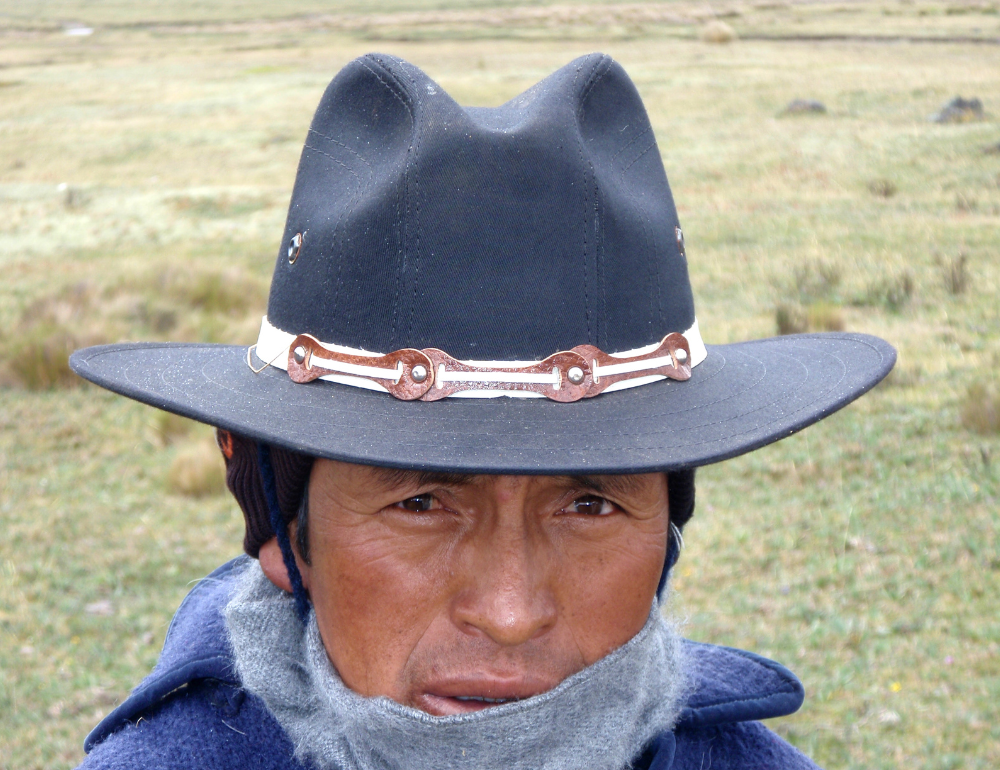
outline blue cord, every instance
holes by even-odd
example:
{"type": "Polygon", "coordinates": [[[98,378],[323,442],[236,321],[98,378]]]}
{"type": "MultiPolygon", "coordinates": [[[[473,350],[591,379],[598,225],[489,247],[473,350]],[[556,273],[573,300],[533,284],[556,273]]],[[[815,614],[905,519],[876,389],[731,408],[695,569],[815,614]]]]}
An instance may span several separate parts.
{"type": "Polygon", "coordinates": [[[668,538],[666,558],[657,589],[657,595],[662,598],[671,570],[679,558],[682,542],[679,537],[679,530],[671,524],[668,530],[668,538]]]}
{"type": "Polygon", "coordinates": [[[297,613],[304,627],[307,623],[310,610],[310,605],[294,555],[288,535],[287,526],[281,513],[276,490],[276,485],[269,446],[258,442],[258,457],[262,483],[268,507],[272,529],[276,536],[293,591],[297,613]]]}

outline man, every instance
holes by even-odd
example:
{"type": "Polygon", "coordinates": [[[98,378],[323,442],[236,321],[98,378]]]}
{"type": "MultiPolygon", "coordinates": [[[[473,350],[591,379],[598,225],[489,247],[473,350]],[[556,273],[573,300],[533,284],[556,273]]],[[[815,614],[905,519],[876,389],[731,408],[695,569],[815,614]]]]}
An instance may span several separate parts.
{"type": "Polygon", "coordinates": [[[886,376],[896,355],[884,341],[860,334],[803,335],[706,348],[696,321],[682,234],[652,131],[638,94],[619,64],[599,54],[576,60],[500,108],[461,108],[419,69],[391,57],[371,55],[347,65],[324,94],[303,150],[268,305],[256,346],[116,344],[77,352],[71,362],[80,375],[127,396],[218,426],[228,483],[246,516],[245,557],[223,566],[195,588],[177,612],[155,671],[88,737],[85,767],[564,768],[815,767],[758,721],[796,711],[802,701],[802,687],[787,669],[749,653],[682,641],[659,609],[694,501],[694,467],[741,454],[791,434],[848,403],[886,376]]]}

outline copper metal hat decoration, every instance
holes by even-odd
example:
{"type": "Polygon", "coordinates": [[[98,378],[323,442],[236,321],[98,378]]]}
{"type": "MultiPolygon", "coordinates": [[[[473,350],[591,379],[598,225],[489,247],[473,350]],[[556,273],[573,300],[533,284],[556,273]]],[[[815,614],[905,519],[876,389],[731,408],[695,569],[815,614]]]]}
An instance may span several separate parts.
{"type": "Polygon", "coordinates": [[[257,374],[270,365],[285,369],[293,382],[304,383],[320,379],[386,392],[401,400],[436,401],[450,396],[469,397],[526,397],[539,396],[566,403],[593,397],[603,392],[641,385],[667,378],[678,381],[689,380],[693,368],[707,356],[696,324],[684,334],[671,332],[658,344],[625,353],[608,354],[592,345],[579,345],[568,351],[558,352],[539,362],[497,362],[461,361],[436,348],[403,349],[384,355],[325,344],[307,333],[293,337],[271,326],[265,316],[257,343],[247,350],[247,365],[257,374]],[[268,362],[262,366],[253,366],[251,353],[268,362]],[[694,353],[688,337],[695,340],[694,353]]]}

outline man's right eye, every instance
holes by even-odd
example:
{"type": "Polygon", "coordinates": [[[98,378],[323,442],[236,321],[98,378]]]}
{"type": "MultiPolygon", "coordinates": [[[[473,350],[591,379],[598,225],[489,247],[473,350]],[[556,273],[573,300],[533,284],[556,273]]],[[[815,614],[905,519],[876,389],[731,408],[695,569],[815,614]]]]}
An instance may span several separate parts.
{"type": "Polygon", "coordinates": [[[413,512],[424,512],[430,510],[435,507],[436,499],[431,493],[425,493],[404,500],[396,503],[394,507],[413,512]]]}

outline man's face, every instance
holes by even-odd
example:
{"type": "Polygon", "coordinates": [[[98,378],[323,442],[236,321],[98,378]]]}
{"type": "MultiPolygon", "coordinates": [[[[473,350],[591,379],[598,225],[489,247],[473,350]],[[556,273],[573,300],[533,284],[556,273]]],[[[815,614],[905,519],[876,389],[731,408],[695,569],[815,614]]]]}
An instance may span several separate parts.
{"type": "Polygon", "coordinates": [[[366,696],[383,696],[435,715],[450,715],[487,708],[496,701],[529,697],[548,690],[628,641],[646,622],[664,561],[669,523],[665,474],[579,477],[424,474],[318,460],[311,474],[309,519],[310,565],[300,564],[326,650],[347,687],[366,696]]]}

